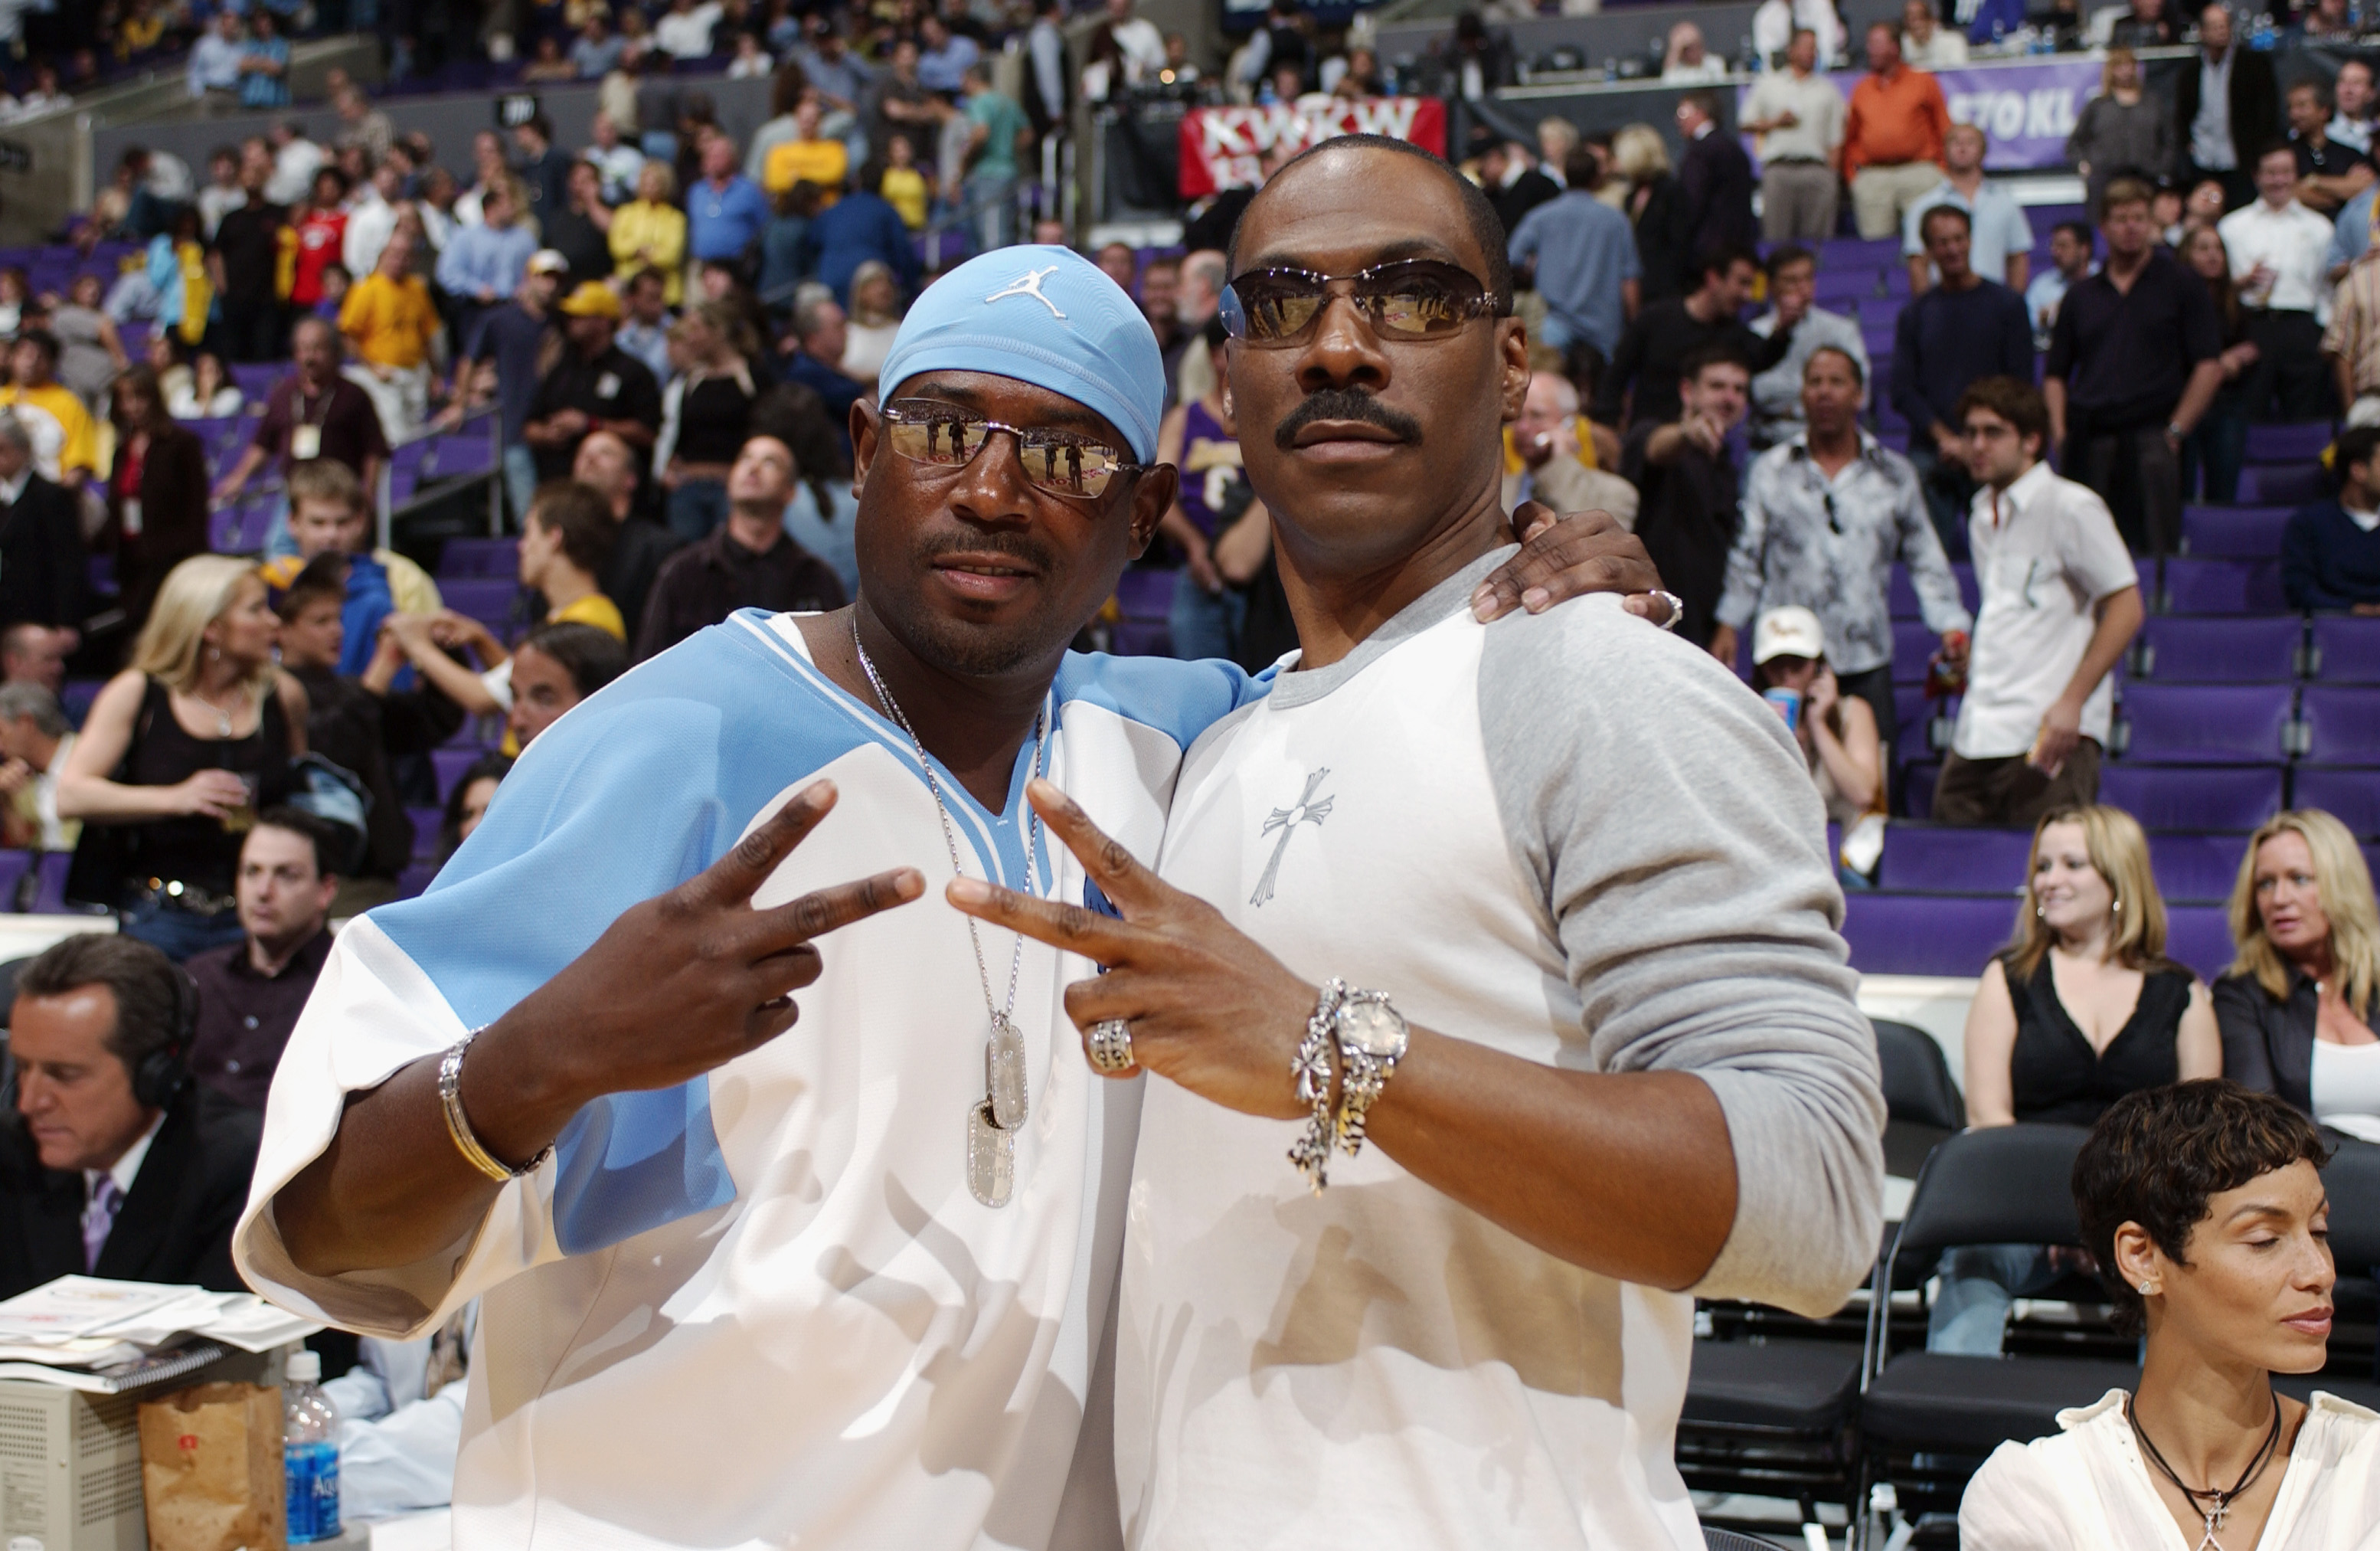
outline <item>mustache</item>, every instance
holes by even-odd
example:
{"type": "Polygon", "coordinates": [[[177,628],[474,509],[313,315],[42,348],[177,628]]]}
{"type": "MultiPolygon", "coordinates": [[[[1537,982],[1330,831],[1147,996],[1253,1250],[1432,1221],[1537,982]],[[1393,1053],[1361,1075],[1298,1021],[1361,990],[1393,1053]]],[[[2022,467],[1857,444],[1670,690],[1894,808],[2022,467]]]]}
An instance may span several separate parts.
{"type": "Polygon", "coordinates": [[[1277,446],[1283,451],[1291,450],[1297,434],[1311,424],[1327,420],[1361,422],[1382,428],[1404,442],[1418,443],[1423,431],[1417,420],[1382,405],[1371,395],[1353,388],[1324,388],[1312,393],[1277,425],[1273,437],[1277,446]]]}
{"type": "Polygon", "coordinates": [[[929,567],[946,556],[964,554],[973,556],[995,555],[1014,561],[1044,576],[1056,569],[1050,548],[1026,533],[986,531],[978,533],[950,533],[925,540],[917,556],[923,566],[929,567]]]}

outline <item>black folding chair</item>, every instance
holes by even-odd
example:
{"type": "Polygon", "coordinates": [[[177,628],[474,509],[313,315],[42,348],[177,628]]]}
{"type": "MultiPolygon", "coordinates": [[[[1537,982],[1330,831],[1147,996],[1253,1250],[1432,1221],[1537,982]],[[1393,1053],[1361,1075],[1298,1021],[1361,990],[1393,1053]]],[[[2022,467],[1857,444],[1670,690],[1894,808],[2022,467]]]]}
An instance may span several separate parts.
{"type": "Polygon", "coordinates": [[[1934,1146],[1965,1126],[1964,1104],[1939,1043],[1926,1032],[1909,1024],[1885,1020],[1872,1020],[1881,1069],[1882,1087],[1888,1116],[1885,1140],[1888,1173],[1912,1179],[1934,1146]]]}
{"type": "Polygon", "coordinates": [[[1706,1551],[1778,1551],[1777,1545],[1773,1542],[1723,1529],[1706,1528],[1704,1533],[1706,1551]]]}
{"type": "MultiPolygon", "coordinates": [[[[1890,1480],[1903,1514],[1953,1513],[1969,1475],[2000,1442],[2042,1437],[2057,1431],[2056,1413],[2137,1381],[2137,1363],[2105,1355],[2120,1349],[2103,1330],[2075,1331],[2064,1344],[2079,1354],[2020,1352],[1998,1358],[1893,1350],[1897,1335],[1888,1292],[1901,1260],[1962,1247],[2008,1243],[2079,1247],[2080,1230],[2070,1185],[2073,1161],[2088,1131],[2073,1127],[2019,1125],[1960,1131],[1936,1150],[1921,1174],[1906,1217],[1876,1276],[1871,1302],[1865,1381],[1859,1411],[1865,1476],[1890,1480]]],[[[2103,1298],[2095,1280],[2070,1276],[2038,1296],[2095,1303],[2103,1298]]]]}
{"type": "MultiPolygon", "coordinates": [[[[1816,1504],[1840,1501],[1855,1523],[1859,1507],[1855,1411],[1862,1354],[1851,1342],[1864,1336],[1864,1320],[1815,1321],[1758,1305],[1722,1302],[1705,1305],[1710,1323],[1721,1338],[1697,1341],[1678,1435],[1677,1459],[1682,1474],[1694,1490],[1789,1499],[1800,1505],[1804,1525],[1817,1525],[1816,1504]]],[[[1937,1043],[1923,1031],[1902,1023],[1875,1022],[1888,1117],[1888,1153],[1895,1128],[1907,1128],[1915,1140],[1912,1172],[1937,1142],[1958,1128],[1963,1107],[1937,1043]]]]}

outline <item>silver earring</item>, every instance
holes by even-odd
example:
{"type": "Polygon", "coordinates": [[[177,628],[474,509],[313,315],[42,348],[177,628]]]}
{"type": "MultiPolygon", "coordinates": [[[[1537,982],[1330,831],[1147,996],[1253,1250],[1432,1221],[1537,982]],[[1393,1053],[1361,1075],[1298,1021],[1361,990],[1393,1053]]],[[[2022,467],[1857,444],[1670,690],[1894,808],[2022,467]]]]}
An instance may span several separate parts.
{"type": "Polygon", "coordinates": [[[2120,910],[2120,899],[2113,899],[2111,902],[2111,914],[2119,913],[2120,910]]]}
{"type": "Polygon", "coordinates": [[[2139,1287],[2139,1290],[2143,1296],[2154,1293],[2154,1286],[2151,1282],[2143,1281],[2139,1287]]]}

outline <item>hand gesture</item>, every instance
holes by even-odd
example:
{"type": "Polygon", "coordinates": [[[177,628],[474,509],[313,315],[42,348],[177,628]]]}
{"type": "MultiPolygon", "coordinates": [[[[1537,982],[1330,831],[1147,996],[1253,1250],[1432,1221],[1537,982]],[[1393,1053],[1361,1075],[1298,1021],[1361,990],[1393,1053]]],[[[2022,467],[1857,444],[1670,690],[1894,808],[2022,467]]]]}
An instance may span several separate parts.
{"type": "Polygon", "coordinates": [[[1698,412],[1690,412],[1681,419],[1680,429],[1685,438],[1707,456],[1717,457],[1724,440],[1725,431],[1713,417],[1698,412]]]}
{"type": "Polygon", "coordinates": [[[27,762],[18,758],[9,758],[0,765],[0,795],[13,797],[24,789],[33,780],[34,773],[27,762]]]}
{"type": "Polygon", "coordinates": [[[792,994],[815,983],[823,967],[814,938],[920,897],[921,873],[905,867],[816,891],[771,909],[755,909],[752,897],[836,803],[834,784],[820,779],[805,788],[710,867],[676,888],[630,908],[587,950],[516,1008],[566,1037],[547,1041],[543,1058],[560,1065],[566,1091],[593,1097],[611,1093],[667,1088],[689,1081],[771,1041],[797,1021],[792,994]]]}
{"type": "Polygon", "coordinates": [[[2045,715],[2028,761],[2036,769],[2054,778],[2079,742],[2081,707],[2069,700],[2062,698],[2052,704],[2045,715]]]}
{"type": "Polygon", "coordinates": [[[1127,1020],[1137,1063],[1228,1108],[1260,1117],[1295,1120],[1310,1112],[1296,1098],[1290,1067],[1318,995],[1205,902],[1167,885],[1097,828],[1072,800],[1049,781],[1029,782],[1026,797],[1053,834],[1082,861],[1091,879],[1123,915],[1119,921],[1078,906],[1046,901],[965,876],[947,885],[948,899],[963,912],[1099,962],[1111,972],[1072,983],[1063,997],[1069,1018],[1085,1032],[1106,1020],[1127,1020]]]}
{"type": "Polygon", "coordinates": [[[1821,718],[1833,710],[1840,699],[1840,687],[1836,675],[1830,667],[1822,667],[1812,680],[1808,692],[1808,704],[1813,719],[1821,718]]]}
{"type": "Polygon", "coordinates": [[[1471,602],[1475,618],[1489,623],[1518,606],[1534,615],[1567,600],[1595,592],[1624,592],[1626,610],[1658,625],[1667,623],[1668,605],[1653,595],[1662,582],[1640,540],[1601,510],[1558,516],[1542,503],[1529,500],[1512,513],[1513,534],[1522,550],[1496,570],[1475,591],[1471,602]]]}
{"type": "Polygon", "coordinates": [[[174,812],[186,815],[220,819],[249,801],[249,790],[241,777],[228,770],[211,768],[200,770],[166,789],[175,804],[174,812]]]}

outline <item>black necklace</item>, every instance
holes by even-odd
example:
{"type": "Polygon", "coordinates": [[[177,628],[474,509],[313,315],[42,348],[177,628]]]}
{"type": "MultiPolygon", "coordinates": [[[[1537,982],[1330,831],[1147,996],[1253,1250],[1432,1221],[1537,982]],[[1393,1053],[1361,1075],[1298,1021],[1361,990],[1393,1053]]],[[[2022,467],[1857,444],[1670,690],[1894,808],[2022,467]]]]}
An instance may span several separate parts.
{"type": "Polygon", "coordinates": [[[2230,1505],[2259,1478],[2275,1452],[2281,1431],[2281,1411],[2277,1395],[2273,1396],[2273,1418],[2262,1446],[2231,1489],[2195,1489],[2186,1484],[2158,1450],[2137,1419],[2135,1396],[2127,1395],[2126,1413],[2133,1433],[2157,1469],[2180,1491],[2205,1520],[2204,1532],[2196,1551],[2225,1551],[2215,1536],[2223,1526],[2230,1505]]]}

